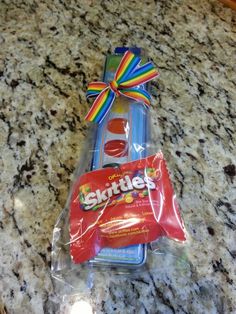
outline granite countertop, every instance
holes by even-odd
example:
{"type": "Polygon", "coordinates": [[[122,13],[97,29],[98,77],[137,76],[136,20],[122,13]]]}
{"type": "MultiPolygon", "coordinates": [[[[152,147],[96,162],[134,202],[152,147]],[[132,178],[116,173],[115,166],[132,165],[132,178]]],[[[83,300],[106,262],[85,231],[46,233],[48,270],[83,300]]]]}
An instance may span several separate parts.
{"type": "Polygon", "coordinates": [[[123,45],[144,47],[159,69],[161,77],[153,83],[153,100],[151,112],[157,149],[161,148],[167,160],[188,233],[189,243],[185,254],[189,267],[177,273],[171,266],[168,270],[150,271],[135,279],[123,279],[111,278],[97,289],[92,289],[90,299],[97,313],[236,313],[236,200],[235,196],[236,168],[235,104],[236,98],[235,59],[236,13],[216,1],[199,0],[195,1],[179,0],[146,1],[145,5],[140,1],[1,1],[0,8],[0,126],[1,164],[0,181],[1,194],[0,205],[0,313],[23,314],[59,313],[55,285],[50,276],[51,244],[53,226],[66,201],[72,175],[80,156],[81,144],[85,136],[87,125],[84,121],[84,116],[88,109],[85,94],[88,82],[99,78],[105,54],[115,47],[123,45]]]}

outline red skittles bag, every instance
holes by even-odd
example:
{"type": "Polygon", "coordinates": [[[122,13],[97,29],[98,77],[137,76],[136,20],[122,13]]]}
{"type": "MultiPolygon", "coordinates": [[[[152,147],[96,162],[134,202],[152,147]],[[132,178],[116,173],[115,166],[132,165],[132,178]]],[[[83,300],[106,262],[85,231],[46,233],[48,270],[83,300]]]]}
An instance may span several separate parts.
{"type": "Polygon", "coordinates": [[[122,164],[117,167],[110,167],[89,172],[84,174],[78,178],[73,187],[70,205],[70,245],[72,260],[76,263],[81,263],[90,259],[97,255],[103,247],[117,248],[135,244],[152,242],[162,236],[181,241],[185,241],[185,235],[183,223],[180,216],[174,193],[167,169],[165,161],[161,152],[154,155],[135,161],[122,164]]]}

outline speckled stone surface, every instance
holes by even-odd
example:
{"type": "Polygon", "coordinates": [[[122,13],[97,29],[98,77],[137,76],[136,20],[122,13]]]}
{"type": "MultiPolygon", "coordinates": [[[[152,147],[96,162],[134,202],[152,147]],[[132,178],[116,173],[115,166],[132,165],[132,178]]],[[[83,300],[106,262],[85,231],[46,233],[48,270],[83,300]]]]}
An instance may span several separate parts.
{"type": "Polygon", "coordinates": [[[100,285],[92,287],[89,299],[97,313],[236,313],[236,149],[235,123],[236,117],[236,70],[235,65],[236,13],[225,7],[217,1],[189,0],[134,1],[15,1],[1,0],[0,5],[0,188],[0,313],[22,314],[35,313],[70,313],[69,306],[66,310],[59,306],[54,284],[50,276],[51,242],[53,226],[66,201],[72,174],[76,166],[87,127],[83,119],[88,108],[85,97],[87,83],[100,77],[105,54],[118,45],[135,45],[144,47],[159,69],[161,76],[153,85],[153,101],[152,114],[154,127],[154,139],[166,156],[189,236],[186,258],[189,266],[177,272],[173,260],[169,270],[147,272],[134,279],[111,278],[100,277],[100,285]]]}

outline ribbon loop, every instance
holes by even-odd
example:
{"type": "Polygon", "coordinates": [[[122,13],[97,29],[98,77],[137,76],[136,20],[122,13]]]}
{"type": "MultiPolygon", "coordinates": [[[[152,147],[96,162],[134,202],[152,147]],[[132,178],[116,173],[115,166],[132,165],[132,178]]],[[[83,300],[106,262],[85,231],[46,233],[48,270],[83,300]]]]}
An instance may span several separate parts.
{"type": "Polygon", "coordinates": [[[141,102],[148,106],[150,105],[150,97],[149,93],[145,90],[137,87],[142,85],[151,80],[159,75],[153,64],[149,62],[141,66],[139,66],[141,59],[133,54],[131,51],[127,51],[122,58],[114,77],[114,80],[108,84],[103,82],[93,82],[89,84],[87,92],[87,98],[96,97],[96,98],[85,119],[89,121],[93,121],[99,123],[103,120],[110,109],[114,101],[116,96],[120,96],[121,94],[136,101],[141,102]]]}

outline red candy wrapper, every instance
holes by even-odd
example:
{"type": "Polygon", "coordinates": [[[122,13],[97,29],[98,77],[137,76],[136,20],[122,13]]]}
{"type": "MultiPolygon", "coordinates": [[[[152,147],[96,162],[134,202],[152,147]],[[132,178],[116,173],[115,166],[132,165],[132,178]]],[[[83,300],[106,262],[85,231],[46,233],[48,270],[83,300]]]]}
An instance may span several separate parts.
{"type": "Polygon", "coordinates": [[[105,247],[117,248],[135,244],[146,243],[156,240],[161,236],[165,236],[171,239],[182,241],[186,240],[183,222],[181,219],[176,200],[164,158],[162,152],[136,161],[134,161],[122,164],[117,167],[110,167],[86,173],[80,176],[73,186],[70,204],[70,249],[73,262],[80,263],[87,261],[97,255],[101,249],[105,247]]]}

